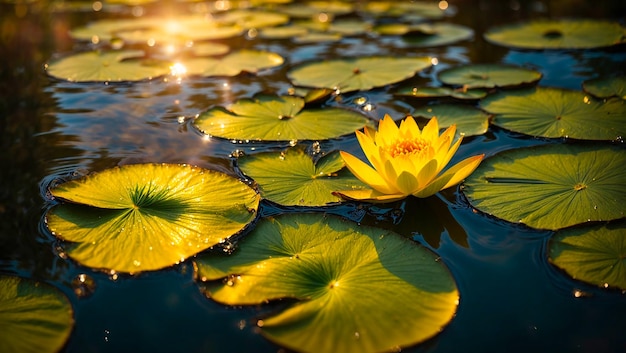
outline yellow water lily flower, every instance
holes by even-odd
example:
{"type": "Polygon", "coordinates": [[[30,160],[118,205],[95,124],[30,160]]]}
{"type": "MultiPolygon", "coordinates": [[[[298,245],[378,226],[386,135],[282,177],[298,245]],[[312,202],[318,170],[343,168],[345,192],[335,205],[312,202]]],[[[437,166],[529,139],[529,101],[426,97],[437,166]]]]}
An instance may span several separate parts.
{"type": "Polygon", "coordinates": [[[398,127],[390,116],[386,115],[379,123],[378,131],[368,127],[356,133],[360,145],[371,166],[347,152],[339,151],[348,169],[359,179],[373,189],[343,190],[334,193],[346,199],[373,202],[389,202],[403,199],[410,195],[422,198],[433,195],[442,190],[459,183],[475,170],[483,159],[484,154],[470,157],[443,171],[461,144],[462,137],[452,144],[457,127],[453,124],[440,135],[436,117],[431,118],[427,125],[421,131],[411,115],[403,120],[398,127]]]}

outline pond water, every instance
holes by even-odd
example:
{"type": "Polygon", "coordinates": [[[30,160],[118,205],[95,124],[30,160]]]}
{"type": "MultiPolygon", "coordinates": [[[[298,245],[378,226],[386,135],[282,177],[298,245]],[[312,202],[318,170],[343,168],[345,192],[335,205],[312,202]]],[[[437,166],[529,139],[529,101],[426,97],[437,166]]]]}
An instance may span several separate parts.
{"type": "MultiPolygon", "coordinates": [[[[207,139],[191,125],[194,116],[204,110],[263,92],[287,95],[292,88],[286,74],[293,65],[313,60],[374,55],[400,56],[415,53],[438,58],[438,64],[403,83],[418,86],[433,85],[440,70],[466,63],[504,63],[533,68],[544,74],[539,85],[579,90],[584,79],[625,73],[626,54],[624,45],[609,49],[538,51],[508,49],[485,42],[481,34],[493,26],[533,18],[600,18],[625,22],[626,6],[622,1],[521,1],[451,0],[449,14],[442,21],[468,26],[475,31],[473,39],[434,48],[413,48],[397,37],[378,38],[367,34],[348,36],[337,42],[303,43],[246,36],[220,41],[234,48],[266,50],[280,54],[287,61],[278,68],[232,77],[183,77],[181,81],[158,79],[127,83],[71,83],[48,76],[43,66],[52,59],[88,49],[89,44],[75,42],[66,32],[94,20],[129,15],[128,11],[120,13],[56,10],[48,3],[0,2],[0,105],[2,160],[0,176],[0,272],[48,282],[69,296],[75,315],[75,327],[63,352],[286,352],[259,334],[255,321],[274,307],[226,307],[204,297],[193,278],[192,258],[168,269],[133,275],[112,275],[87,268],[63,256],[62,245],[46,228],[42,218],[50,200],[45,189],[55,180],[125,164],[153,162],[187,163],[236,175],[230,156],[236,149],[248,153],[285,148],[289,143],[236,143],[220,139],[207,139]],[[95,286],[81,289],[74,281],[81,273],[93,278],[95,286]]],[[[421,344],[403,349],[407,352],[626,352],[626,297],[620,291],[602,289],[572,279],[548,263],[546,247],[551,232],[534,230],[474,212],[457,187],[425,200],[411,199],[372,209],[358,221],[391,229],[433,249],[449,268],[457,282],[461,298],[455,318],[439,335],[421,344]]],[[[346,93],[324,104],[355,109],[376,121],[388,113],[397,120],[429,101],[396,98],[392,85],[370,91],[346,93]],[[369,104],[358,104],[363,97],[369,104]]],[[[491,126],[486,134],[466,139],[452,162],[480,153],[492,154],[516,147],[544,144],[546,140],[524,136],[491,126]]],[[[359,153],[354,135],[319,143],[322,151],[343,150],[359,153]]],[[[145,14],[188,8],[173,1],[167,6],[145,4],[145,14]]],[[[300,212],[296,209],[262,204],[261,215],[300,212]]],[[[334,212],[356,218],[348,209],[339,207],[334,212]]]]}

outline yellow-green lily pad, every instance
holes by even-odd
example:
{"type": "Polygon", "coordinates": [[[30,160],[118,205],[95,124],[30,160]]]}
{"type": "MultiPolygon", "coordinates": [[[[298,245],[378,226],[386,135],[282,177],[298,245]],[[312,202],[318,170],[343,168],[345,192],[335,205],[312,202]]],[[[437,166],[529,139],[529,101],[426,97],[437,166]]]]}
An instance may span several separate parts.
{"type": "Polygon", "coordinates": [[[284,61],[283,57],[276,53],[264,51],[248,50],[245,49],[230,53],[223,57],[219,58],[206,57],[198,58],[192,58],[181,60],[181,62],[184,66],[188,75],[199,75],[207,77],[212,76],[236,76],[243,72],[256,73],[260,70],[272,68],[282,65],[284,61]]]}
{"type": "Polygon", "coordinates": [[[431,251],[388,230],[355,224],[334,216],[319,214],[289,214],[260,221],[252,232],[239,243],[239,248],[230,256],[200,256],[196,260],[197,277],[206,282],[207,293],[214,301],[229,305],[260,305],[272,300],[287,298],[296,301],[282,310],[258,321],[260,332],[270,340],[295,351],[306,352],[332,352],[353,353],[390,351],[422,342],[438,334],[454,315],[459,297],[455,282],[445,265],[431,251]]]}
{"type": "Polygon", "coordinates": [[[69,337],[74,325],[73,310],[67,297],[59,290],[47,284],[19,277],[0,274],[0,328],[0,352],[38,353],[53,353],[61,350],[69,337]]]}
{"type": "Polygon", "coordinates": [[[601,98],[605,98],[618,97],[626,101],[626,76],[619,76],[617,77],[613,77],[599,78],[588,80],[583,82],[583,87],[584,91],[596,97],[601,98]]]}
{"type": "Polygon", "coordinates": [[[348,171],[343,160],[336,150],[320,158],[316,161],[301,147],[295,147],[281,152],[270,152],[248,155],[238,158],[238,165],[244,174],[252,178],[257,184],[262,197],[278,204],[289,206],[323,206],[330,203],[343,201],[340,197],[332,194],[333,191],[367,187],[348,171]]]}
{"type": "Polygon", "coordinates": [[[575,279],[607,288],[612,287],[626,290],[626,227],[623,221],[616,224],[604,224],[591,227],[580,227],[565,229],[554,234],[549,244],[549,258],[552,264],[562,269],[575,279]]]}
{"type": "Polygon", "coordinates": [[[619,23],[609,21],[588,19],[554,20],[539,19],[532,21],[495,27],[484,33],[485,40],[501,46],[527,49],[584,49],[606,47],[616,45],[624,42],[624,30],[619,23]]]}
{"type": "Polygon", "coordinates": [[[341,59],[311,62],[297,66],[288,72],[288,78],[296,85],[310,87],[335,89],[345,93],[351,91],[366,90],[394,83],[410,78],[418,72],[428,68],[432,65],[430,57],[366,57],[360,58],[341,59]]]}
{"type": "Polygon", "coordinates": [[[481,108],[495,115],[492,121],[494,125],[513,131],[529,135],[553,138],[567,137],[577,139],[600,140],[614,140],[626,135],[626,103],[620,99],[611,99],[607,101],[597,100],[583,92],[557,88],[537,87],[538,88],[512,91],[504,91],[488,96],[479,103],[481,108]]]}
{"type": "Polygon", "coordinates": [[[422,1],[412,1],[408,2],[400,1],[367,1],[362,8],[364,12],[378,16],[407,17],[412,19],[435,20],[440,19],[444,17],[444,11],[438,7],[437,3],[422,1]]]}
{"type": "Polygon", "coordinates": [[[171,63],[162,61],[149,60],[145,59],[143,51],[132,50],[130,51],[112,51],[106,52],[94,51],[76,54],[50,62],[46,67],[47,73],[52,76],[64,80],[78,82],[109,82],[136,81],[150,79],[170,73],[170,67],[171,63]]]}
{"type": "Polygon", "coordinates": [[[445,84],[467,87],[468,89],[473,88],[487,88],[508,87],[534,83],[540,80],[542,76],[540,72],[533,70],[510,65],[496,64],[474,64],[460,66],[440,71],[438,75],[439,80],[445,84]]]}
{"type": "Polygon", "coordinates": [[[446,45],[469,39],[474,36],[474,31],[470,28],[460,25],[448,23],[435,23],[431,24],[418,24],[414,25],[394,24],[386,24],[375,27],[374,31],[383,35],[402,35],[405,43],[411,46],[420,47],[430,47],[446,45]]]}
{"type": "Polygon", "coordinates": [[[252,99],[242,99],[230,105],[225,109],[221,107],[214,107],[200,114],[193,123],[199,130],[208,135],[229,139],[242,140],[275,141],[310,140],[320,140],[334,138],[352,133],[356,130],[364,127],[369,121],[366,117],[354,111],[338,108],[329,107],[322,109],[305,109],[305,102],[303,98],[295,96],[282,96],[260,95],[252,99]]]}
{"type": "Polygon", "coordinates": [[[445,128],[453,124],[456,124],[456,134],[464,136],[483,135],[488,129],[490,115],[479,109],[472,106],[456,104],[440,104],[436,105],[430,105],[417,108],[411,114],[417,117],[431,118],[436,117],[440,128],[445,128]]]}
{"type": "Polygon", "coordinates": [[[626,152],[623,148],[583,145],[554,144],[504,151],[484,160],[476,170],[466,179],[463,190],[472,206],[486,213],[510,222],[525,224],[534,228],[555,230],[592,221],[606,221],[623,218],[626,211],[626,152]]]}
{"type": "Polygon", "coordinates": [[[110,169],[75,180],[63,183],[49,190],[54,197],[66,201],[51,208],[46,215],[46,225],[54,235],[66,241],[65,251],[69,257],[89,267],[109,269],[129,273],[160,269],[176,264],[231,237],[255,219],[260,197],[251,187],[237,179],[220,172],[183,165],[161,164],[136,164],[110,169]]]}

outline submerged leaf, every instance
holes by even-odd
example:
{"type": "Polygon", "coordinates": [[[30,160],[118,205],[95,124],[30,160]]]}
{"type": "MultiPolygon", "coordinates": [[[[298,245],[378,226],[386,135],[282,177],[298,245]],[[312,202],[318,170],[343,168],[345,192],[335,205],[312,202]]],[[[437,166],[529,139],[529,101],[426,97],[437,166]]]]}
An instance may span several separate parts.
{"type": "Polygon", "coordinates": [[[431,66],[431,58],[427,57],[367,57],[363,58],[342,59],[312,62],[295,67],[287,74],[295,85],[323,88],[329,88],[345,92],[361,90],[368,90],[375,87],[379,87],[398,82],[413,76],[418,72],[431,66]]]}
{"type": "Polygon", "coordinates": [[[282,205],[291,205],[322,206],[332,202],[340,202],[341,198],[332,194],[333,191],[339,190],[364,188],[365,186],[346,169],[343,161],[338,152],[332,152],[321,158],[315,163],[303,148],[292,148],[282,152],[269,152],[245,156],[238,159],[238,165],[243,173],[255,180],[258,185],[261,194],[264,198],[282,205]]]}
{"type": "Polygon", "coordinates": [[[506,25],[488,30],[484,35],[485,39],[495,44],[510,47],[533,49],[583,49],[605,47],[623,43],[624,39],[624,29],[616,22],[589,19],[581,20],[548,20],[542,19],[522,23],[506,25]]]}
{"type": "Polygon", "coordinates": [[[63,347],[70,335],[74,323],[72,306],[66,296],[59,290],[46,284],[22,278],[0,274],[0,328],[0,352],[40,353],[57,352],[63,347]]]}
{"type": "Polygon", "coordinates": [[[193,124],[205,134],[229,139],[248,140],[280,141],[329,139],[352,133],[368,124],[368,119],[358,113],[343,109],[330,107],[322,109],[304,109],[304,99],[296,96],[272,96],[260,95],[253,99],[242,99],[228,106],[226,110],[220,107],[213,108],[200,114],[193,124]]]}
{"type": "Polygon", "coordinates": [[[472,205],[479,210],[510,222],[522,223],[534,228],[555,230],[591,221],[603,221],[623,218],[626,211],[626,168],[626,151],[621,148],[579,145],[545,145],[536,147],[515,149],[499,153],[485,160],[465,182],[464,192],[472,205]]]}
{"type": "Polygon", "coordinates": [[[613,225],[608,224],[591,227],[570,228],[556,233],[549,243],[550,261],[556,266],[562,269],[575,279],[604,287],[616,287],[622,290],[626,290],[626,227],[623,222],[613,225]]]}
{"type": "Polygon", "coordinates": [[[221,242],[240,231],[249,223],[254,220],[259,201],[259,195],[247,185],[237,179],[219,172],[183,165],[153,164],[139,164],[110,169],[79,179],[62,184],[50,190],[53,196],[71,202],[58,205],[49,210],[46,216],[47,225],[53,234],[69,242],[65,250],[70,257],[89,267],[112,269],[119,272],[134,272],[160,269],[177,263],[197,253],[221,242]]]}
{"type": "Polygon", "coordinates": [[[594,140],[614,140],[622,136],[626,136],[626,103],[620,99],[612,99],[605,102],[599,101],[581,92],[555,88],[538,87],[533,89],[500,92],[487,97],[480,102],[481,108],[495,115],[492,123],[506,129],[534,136],[539,136],[551,138],[565,137],[594,140]]]}
{"type": "Polygon", "coordinates": [[[307,352],[380,352],[415,344],[433,337],[452,319],[458,303],[458,293],[454,280],[443,263],[430,251],[387,230],[352,224],[337,217],[314,214],[282,215],[259,222],[254,231],[241,241],[239,249],[230,257],[203,256],[196,259],[197,278],[214,282],[206,283],[211,299],[230,305],[258,305],[274,299],[289,298],[298,300],[283,311],[259,321],[261,332],[272,341],[298,351],[307,352]]]}

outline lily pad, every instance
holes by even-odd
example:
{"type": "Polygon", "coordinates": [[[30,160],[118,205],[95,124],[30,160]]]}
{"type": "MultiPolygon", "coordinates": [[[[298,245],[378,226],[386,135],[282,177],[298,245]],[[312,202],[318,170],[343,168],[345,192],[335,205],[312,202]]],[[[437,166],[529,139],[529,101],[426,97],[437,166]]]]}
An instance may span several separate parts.
{"type": "Polygon", "coordinates": [[[469,39],[473,37],[474,31],[470,28],[460,25],[445,23],[435,23],[433,24],[419,24],[415,25],[393,24],[386,24],[375,27],[374,31],[383,35],[402,35],[404,42],[411,46],[420,47],[430,47],[448,45],[460,41],[469,39]]]}
{"type": "Polygon", "coordinates": [[[292,206],[322,206],[334,202],[341,202],[341,198],[331,193],[337,190],[365,188],[367,187],[355,177],[345,168],[345,164],[339,153],[335,151],[324,156],[315,162],[306,152],[303,148],[297,147],[281,152],[273,152],[261,153],[242,157],[238,159],[238,165],[242,172],[253,179],[257,183],[262,197],[278,204],[292,206]]]}
{"type": "Polygon", "coordinates": [[[74,325],[73,312],[70,302],[62,292],[47,284],[14,276],[0,275],[0,328],[0,352],[30,352],[35,353],[58,352],[68,339],[74,325]]]}
{"type": "Polygon", "coordinates": [[[452,87],[403,87],[396,92],[395,95],[402,96],[408,96],[418,98],[434,98],[449,97],[462,100],[477,100],[486,97],[488,92],[483,89],[452,88],[452,87]]]}
{"type": "Polygon", "coordinates": [[[277,26],[285,24],[289,22],[289,16],[280,13],[269,11],[238,10],[231,10],[214,17],[214,20],[221,25],[236,25],[248,29],[252,28],[256,29],[277,26]]]}
{"type": "Polygon", "coordinates": [[[558,144],[516,149],[499,153],[483,161],[479,167],[466,179],[463,191],[473,206],[479,210],[510,222],[522,223],[534,228],[555,230],[591,221],[604,221],[623,218],[626,210],[626,170],[623,166],[626,162],[626,151],[622,148],[595,146],[558,144]]]}
{"type": "Polygon", "coordinates": [[[120,272],[135,272],[153,270],[171,266],[219,243],[242,230],[246,225],[254,220],[260,197],[253,189],[239,180],[219,172],[183,165],[155,164],[137,164],[110,169],[59,185],[50,191],[54,197],[71,202],[58,205],[50,209],[46,216],[47,226],[54,235],[69,242],[65,249],[70,257],[89,267],[110,269],[120,272]]]}
{"type": "Polygon", "coordinates": [[[618,77],[612,77],[593,79],[583,82],[583,90],[596,97],[601,98],[605,98],[618,97],[626,101],[626,76],[620,76],[618,77]]]}
{"type": "Polygon", "coordinates": [[[256,73],[260,70],[267,69],[279,66],[283,64],[284,60],[281,56],[273,52],[250,50],[240,50],[229,54],[221,58],[214,58],[208,57],[188,59],[182,61],[189,75],[214,76],[236,76],[243,72],[256,73]]]}
{"type": "Polygon", "coordinates": [[[409,17],[413,19],[436,20],[444,17],[444,11],[438,7],[437,3],[422,1],[412,1],[408,2],[392,1],[369,1],[364,4],[363,10],[368,13],[378,16],[409,17]]]}
{"type": "Polygon", "coordinates": [[[456,85],[471,88],[485,88],[508,87],[534,83],[540,80],[542,76],[540,72],[533,70],[515,66],[498,64],[476,64],[460,66],[441,71],[438,75],[439,80],[448,85],[456,85]]]}
{"type": "Polygon", "coordinates": [[[276,96],[260,95],[252,99],[242,99],[225,108],[216,107],[202,113],[195,119],[194,124],[199,130],[208,135],[237,140],[287,141],[296,140],[318,140],[334,138],[352,133],[356,130],[364,127],[368,122],[367,118],[356,112],[338,108],[327,107],[323,109],[304,109],[304,99],[296,96],[276,96]]]}
{"type": "Polygon", "coordinates": [[[626,227],[622,221],[620,225],[610,225],[605,224],[592,227],[572,228],[557,232],[550,241],[549,246],[550,262],[562,269],[575,279],[604,287],[616,287],[626,291],[626,227]]]}
{"type": "Polygon", "coordinates": [[[148,79],[168,74],[170,70],[171,63],[167,62],[151,60],[146,60],[142,51],[131,50],[133,51],[112,51],[108,52],[94,51],[76,54],[51,62],[46,66],[46,70],[49,75],[60,79],[77,82],[107,82],[136,81],[148,79]]]}
{"type": "Polygon", "coordinates": [[[445,128],[453,124],[457,125],[456,133],[464,136],[481,135],[488,131],[489,119],[490,115],[481,110],[471,106],[456,104],[440,104],[438,105],[431,105],[425,106],[415,109],[412,113],[413,116],[423,117],[429,119],[436,116],[439,124],[439,128],[445,128]]]}
{"type": "Polygon", "coordinates": [[[300,65],[292,69],[288,74],[289,79],[296,85],[323,88],[329,88],[346,92],[371,89],[375,87],[379,87],[394,83],[410,78],[420,71],[428,68],[432,65],[430,57],[366,57],[358,58],[342,59],[312,62],[300,65]]]}
{"type": "Polygon", "coordinates": [[[624,29],[616,22],[587,19],[579,20],[535,20],[527,22],[507,25],[493,28],[484,33],[485,40],[501,46],[528,49],[584,49],[606,47],[616,45],[624,42],[624,29]]]}
{"type": "Polygon", "coordinates": [[[459,297],[455,282],[443,263],[437,260],[437,256],[425,248],[387,230],[349,223],[337,217],[318,214],[298,214],[281,216],[260,221],[254,231],[241,241],[239,249],[231,256],[196,258],[197,276],[207,282],[208,293],[213,300],[230,305],[258,305],[274,299],[289,298],[297,301],[282,311],[257,322],[262,334],[272,341],[297,351],[308,352],[377,352],[394,350],[424,341],[438,334],[454,315],[459,297]]]}
{"type": "Polygon", "coordinates": [[[622,99],[613,99],[605,102],[596,100],[582,92],[556,88],[537,87],[532,89],[500,92],[487,97],[480,102],[481,108],[495,115],[492,124],[510,130],[530,135],[552,138],[567,137],[579,139],[600,140],[613,140],[626,135],[626,105],[622,99]]]}

